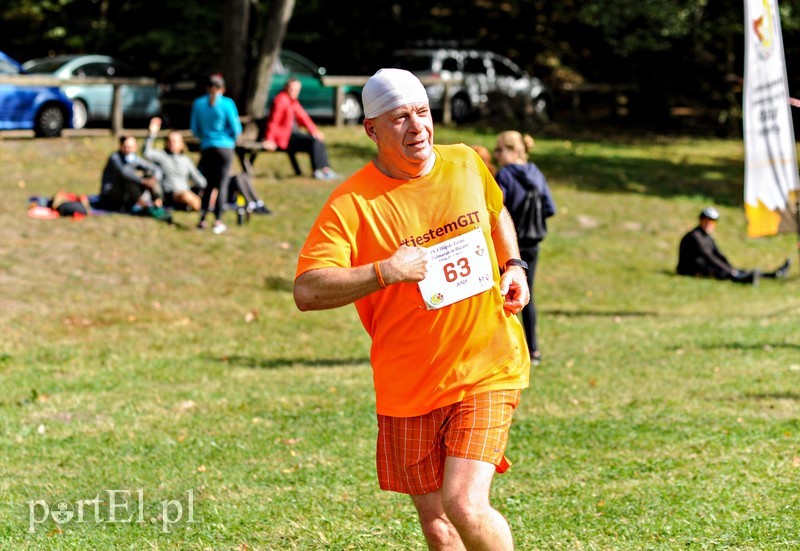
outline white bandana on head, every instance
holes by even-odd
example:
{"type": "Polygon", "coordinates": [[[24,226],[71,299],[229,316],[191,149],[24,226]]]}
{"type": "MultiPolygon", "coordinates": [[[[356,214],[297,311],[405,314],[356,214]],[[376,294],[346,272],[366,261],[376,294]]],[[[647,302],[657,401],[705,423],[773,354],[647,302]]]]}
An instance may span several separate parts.
{"type": "Polygon", "coordinates": [[[365,118],[370,119],[403,105],[415,103],[428,103],[428,97],[425,88],[416,76],[406,70],[391,68],[381,69],[369,78],[362,91],[362,101],[364,108],[365,118]]]}

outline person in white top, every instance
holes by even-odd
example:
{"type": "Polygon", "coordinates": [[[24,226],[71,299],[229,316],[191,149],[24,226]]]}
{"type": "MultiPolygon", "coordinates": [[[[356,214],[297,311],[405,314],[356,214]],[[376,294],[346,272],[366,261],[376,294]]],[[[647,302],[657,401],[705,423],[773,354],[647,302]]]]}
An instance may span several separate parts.
{"type": "Polygon", "coordinates": [[[163,171],[163,179],[161,183],[164,196],[164,205],[168,207],[172,206],[197,211],[201,209],[201,197],[191,189],[204,189],[206,185],[206,179],[198,169],[190,157],[185,154],[186,147],[182,135],[174,130],[170,131],[166,138],[164,150],[157,150],[154,146],[155,139],[162,126],[162,119],[155,117],[150,120],[149,133],[143,148],[143,157],[156,164],[163,171]]]}

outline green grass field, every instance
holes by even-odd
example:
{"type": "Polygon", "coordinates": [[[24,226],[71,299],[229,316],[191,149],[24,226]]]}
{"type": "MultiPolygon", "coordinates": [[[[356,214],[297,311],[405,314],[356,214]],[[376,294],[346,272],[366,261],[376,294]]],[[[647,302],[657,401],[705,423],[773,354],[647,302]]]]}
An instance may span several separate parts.
{"type": "MultiPolygon", "coordinates": [[[[300,314],[290,296],[296,256],[317,211],[335,185],[294,176],[284,155],[261,156],[256,163],[257,189],[276,214],[237,227],[228,213],[229,232],[219,236],[124,215],[43,221],[26,217],[27,197],[64,190],[96,194],[104,159],[117,146],[113,137],[7,141],[0,142],[2,238],[0,254],[0,549],[425,549],[409,498],[379,491],[374,472],[375,419],[367,337],[352,308],[300,314]]],[[[548,177],[560,210],[542,247],[537,278],[542,365],[535,369],[512,428],[508,454],[515,467],[494,481],[493,503],[510,520],[518,549],[791,549],[800,546],[800,303],[795,234],[748,241],[742,206],[743,148],[741,142],[657,138],[602,141],[541,137],[533,158],[548,177]],[[695,224],[698,211],[712,202],[722,211],[717,240],[732,261],[746,267],[776,268],[788,255],[796,261],[789,278],[753,286],[674,277],[678,239],[695,224]]],[[[359,128],[325,128],[335,169],[348,175],[370,159],[374,147],[359,128]]],[[[439,128],[437,142],[494,145],[494,134],[439,128]]],[[[197,214],[177,213],[176,220],[193,229],[197,214]]]]}

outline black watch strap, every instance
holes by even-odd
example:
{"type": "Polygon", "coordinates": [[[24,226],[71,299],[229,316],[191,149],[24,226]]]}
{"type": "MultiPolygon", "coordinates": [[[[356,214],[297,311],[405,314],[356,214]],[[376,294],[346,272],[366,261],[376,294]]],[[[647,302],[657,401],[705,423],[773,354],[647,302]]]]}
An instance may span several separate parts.
{"type": "Polygon", "coordinates": [[[504,271],[508,269],[509,267],[514,266],[521,267],[527,273],[529,268],[527,263],[521,259],[511,258],[506,262],[504,267],[504,271]]]}

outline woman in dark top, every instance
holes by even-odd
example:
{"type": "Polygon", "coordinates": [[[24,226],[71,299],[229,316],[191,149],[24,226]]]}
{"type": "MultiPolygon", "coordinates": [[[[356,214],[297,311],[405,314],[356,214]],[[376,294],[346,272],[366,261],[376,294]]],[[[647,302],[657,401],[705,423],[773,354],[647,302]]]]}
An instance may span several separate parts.
{"type": "MultiPolygon", "coordinates": [[[[518,235],[521,258],[528,263],[528,282],[532,298],[534,294],[534,278],[539,252],[539,244],[546,234],[546,219],[556,214],[556,207],[545,177],[535,164],[528,161],[528,155],[534,144],[533,137],[514,131],[507,131],[500,134],[497,139],[494,154],[498,169],[496,179],[504,194],[504,203],[515,223],[518,235]]],[[[522,319],[532,362],[537,365],[541,360],[536,334],[537,316],[534,298],[522,311],[522,319]]]]}

